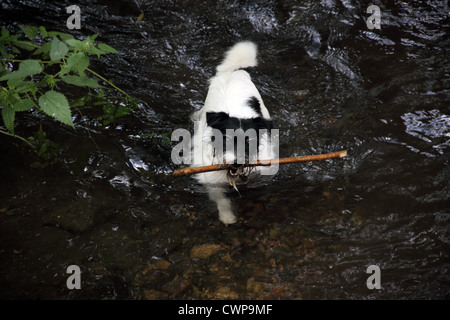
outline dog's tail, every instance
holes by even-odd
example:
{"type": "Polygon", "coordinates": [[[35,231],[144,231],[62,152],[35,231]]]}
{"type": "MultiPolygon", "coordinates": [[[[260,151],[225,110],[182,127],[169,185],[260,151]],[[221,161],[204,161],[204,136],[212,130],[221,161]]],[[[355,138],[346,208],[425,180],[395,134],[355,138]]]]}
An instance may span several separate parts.
{"type": "Polygon", "coordinates": [[[248,41],[244,41],[236,44],[228,50],[222,63],[216,69],[218,73],[221,72],[233,71],[237,70],[241,68],[253,67],[257,66],[257,58],[256,60],[257,52],[257,46],[252,42],[248,41]]]}

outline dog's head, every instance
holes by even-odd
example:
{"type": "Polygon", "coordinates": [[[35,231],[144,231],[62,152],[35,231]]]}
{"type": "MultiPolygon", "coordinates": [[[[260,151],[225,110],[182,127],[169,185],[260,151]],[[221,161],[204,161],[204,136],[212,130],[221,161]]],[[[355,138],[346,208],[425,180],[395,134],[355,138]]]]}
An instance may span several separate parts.
{"type": "Polygon", "coordinates": [[[230,164],[227,174],[228,179],[233,186],[235,186],[235,182],[238,177],[245,179],[251,170],[243,165],[257,160],[260,148],[260,144],[270,135],[270,131],[273,127],[272,121],[261,116],[250,118],[245,118],[233,117],[224,112],[207,112],[206,117],[207,125],[212,128],[211,142],[213,145],[213,156],[217,162],[222,163],[230,164]]]}

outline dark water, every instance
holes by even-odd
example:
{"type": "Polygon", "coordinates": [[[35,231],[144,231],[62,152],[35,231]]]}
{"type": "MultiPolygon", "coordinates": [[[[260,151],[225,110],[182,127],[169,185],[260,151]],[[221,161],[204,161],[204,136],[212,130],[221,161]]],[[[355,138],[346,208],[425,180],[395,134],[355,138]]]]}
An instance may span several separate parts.
{"type": "MultiPolygon", "coordinates": [[[[4,136],[0,137],[0,298],[77,299],[221,299],[449,299],[450,138],[448,1],[254,1],[113,1],[99,0],[79,3],[82,13],[81,30],[71,32],[79,37],[99,32],[99,40],[115,47],[121,54],[93,61],[93,68],[142,102],[137,110],[108,128],[98,129],[92,120],[76,116],[76,131],[46,119],[43,124],[48,136],[62,147],[58,160],[42,169],[32,165],[36,158],[22,145],[4,136]],[[252,76],[280,131],[280,156],[314,154],[349,149],[346,159],[283,166],[275,177],[241,189],[241,197],[230,191],[240,221],[226,228],[218,221],[215,207],[192,178],[172,178],[171,148],[160,139],[141,139],[147,133],[167,134],[178,128],[192,128],[187,115],[201,107],[207,91],[207,82],[226,49],[235,42],[250,39],[259,45],[259,67],[252,76]],[[381,7],[381,30],[368,30],[366,8],[373,3],[381,7]],[[81,290],[68,290],[66,268],[73,263],[81,268],[81,290]],[[368,265],[378,265],[381,272],[381,289],[369,290],[366,285],[368,265]],[[203,257],[195,254],[199,248],[206,252],[203,257]],[[136,19],[143,12],[143,21],[136,19]]],[[[26,23],[67,32],[65,8],[71,1],[3,1],[0,5],[0,23],[15,29],[26,23]]],[[[37,130],[36,124],[25,116],[16,128],[18,133],[29,134],[37,130]]]]}

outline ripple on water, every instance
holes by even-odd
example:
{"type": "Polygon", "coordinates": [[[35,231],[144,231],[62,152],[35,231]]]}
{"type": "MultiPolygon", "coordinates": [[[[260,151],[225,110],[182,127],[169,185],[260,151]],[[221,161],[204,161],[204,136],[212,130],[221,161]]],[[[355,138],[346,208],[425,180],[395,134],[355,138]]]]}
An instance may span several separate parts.
{"type": "MultiPolygon", "coordinates": [[[[450,147],[450,116],[436,109],[427,111],[425,110],[420,110],[403,114],[401,117],[406,127],[406,133],[412,136],[420,139],[428,144],[440,155],[444,154],[446,148],[450,147]]],[[[413,146],[409,146],[412,151],[417,152],[421,152],[421,150],[413,146]]],[[[428,156],[434,157],[435,155],[426,152],[425,154],[428,156]]]]}

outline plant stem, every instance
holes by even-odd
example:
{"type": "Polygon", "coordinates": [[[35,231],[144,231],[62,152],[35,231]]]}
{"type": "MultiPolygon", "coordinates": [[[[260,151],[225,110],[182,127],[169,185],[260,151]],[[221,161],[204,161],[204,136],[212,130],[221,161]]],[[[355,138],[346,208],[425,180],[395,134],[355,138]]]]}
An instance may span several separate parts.
{"type": "Polygon", "coordinates": [[[27,144],[33,149],[34,148],[33,144],[32,144],[24,138],[20,136],[14,134],[1,130],[0,129],[0,133],[16,138],[20,139],[21,140],[27,144]]]}
{"type": "Polygon", "coordinates": [[[99,78],[106,82],[111,86],[126,96],[130,98],[131,98],[127,93],[118,87],[116,86],[111,82],[94,71],[88,68],[85,69],[90,72],[99,78]]]}
{"type": "MultiPolygon", "coordinates": [[[[19,59],[8,59],[0,58],[0,60],[8,62],[22,62],[27,60],[19,59]]],[[[34,59],[32,60],[36,60],[40,63],[54,63],[54,61],[50,61],[34,59]]],[[[60,61],[59,63],[61,63],[60,61]]]]}

